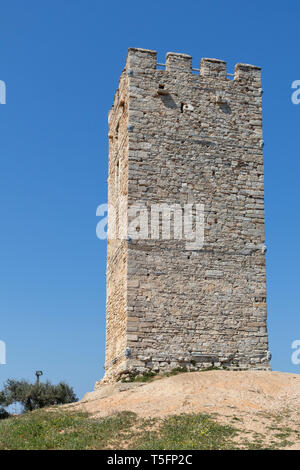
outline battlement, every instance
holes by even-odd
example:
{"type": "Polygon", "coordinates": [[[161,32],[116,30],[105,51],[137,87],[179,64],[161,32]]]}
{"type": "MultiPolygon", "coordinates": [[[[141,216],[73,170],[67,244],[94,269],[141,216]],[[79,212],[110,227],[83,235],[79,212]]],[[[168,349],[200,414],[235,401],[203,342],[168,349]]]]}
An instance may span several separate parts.
{"type": "Polygon", "coordinates": [[[164,67],[166,72],[177,73],[196,73],[205,78],[215,78],[228,80],[233,76],[233,81],[242,82],[246,82],[257,87],[261,87],[261,68],[253,65],[240,63],[236,64],[235,69],[233,74],[227,72],[227,65],[225,61],[213,58],[202,58],[200,64],[200,68],[193,68],[192,63],[192,56],[183,53],[167,52],[165,63],[157,63],[157,52],[153,50],[149,50],[140,48],[129,48],[127,57],[126,66],[127,73],[132,74],[140,69],[144,72],[151,72],[159,68],[164,67]]]}

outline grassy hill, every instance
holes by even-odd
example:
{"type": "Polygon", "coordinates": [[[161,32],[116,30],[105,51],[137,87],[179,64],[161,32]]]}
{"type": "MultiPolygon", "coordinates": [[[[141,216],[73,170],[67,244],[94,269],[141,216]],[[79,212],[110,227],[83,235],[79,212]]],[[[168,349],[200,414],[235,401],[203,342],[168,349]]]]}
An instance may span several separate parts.
{"type": "Polygon", "coordinates": [[[11,449],[148,449],[152,450],[215,449],[300,449],[299,389],[300,377],[295,375],[276,372],[240,372],[210,371],[205,373],[195,372],[160,378],[152,378],[147,383],[125,384],[118,384],[107,386],[89,394],[79,403],[40,410],[0,421],[0,450],[11,449]]]}

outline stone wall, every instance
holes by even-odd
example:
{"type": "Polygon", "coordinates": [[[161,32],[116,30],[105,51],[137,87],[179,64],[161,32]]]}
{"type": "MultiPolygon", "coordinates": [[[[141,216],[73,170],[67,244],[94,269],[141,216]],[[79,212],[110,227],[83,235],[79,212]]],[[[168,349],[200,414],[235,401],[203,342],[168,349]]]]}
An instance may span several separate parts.
{"type": "Polygon", "coordinates": [[[245,64],[236,64],[234,78],[228,77],[225,62],[214,59],[202,59],[200,71],[192,69],[192,57],[185,54],[167,53],[165,68],[159,70],[155,51],[130,48],[109,120],[109,201],[122,215],[123,240],[108,240],[106,373],[104,381],[115,380],[121,373],[168,370],[180,366],[196,369],[213,365],[221,367],[269,369],[268,339],[266,324],[266,303],[263,158],[261,87],[261,70],[257,67],[245,64]],[[200,249],[188,249],[185,239],[168,239],[153,239],[149,224],[149,235],[140,239],[126,237],[131,216],[127,209],[138,202],[150,210],[151,206],[161,204],[175,205],[204,204],[204,246],[200,249]]]}
{"type": "Polygon", "coordinates": [[[106,274],[107,288],[106,315],[106,369],[114,371],[124,362],[124,353],[127,343],[127,336],[126,332],[127,324],[127,251],[126,242],[123,238],[121,233],[113,234],[115,226],[119,226],[123,216],[127,218],[128,165],[128,135],[127,131],[128,119],[128,99],[121,101],[120,95],[127,98],[127,82],[125,72],[121,76],[119,89],[116,93],[113,107],[109,115],[109,161],[108,184],[108,203],[116,212],[109,210],[108,224],[107,261],[107,270],[106,274]]]}

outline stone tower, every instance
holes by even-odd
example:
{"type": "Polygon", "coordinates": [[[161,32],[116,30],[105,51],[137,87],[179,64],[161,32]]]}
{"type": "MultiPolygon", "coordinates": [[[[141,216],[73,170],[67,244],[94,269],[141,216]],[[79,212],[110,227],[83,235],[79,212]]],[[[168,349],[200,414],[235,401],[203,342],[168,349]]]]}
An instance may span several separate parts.
{"type": "Polygon", "coordinates": [[[200,69],[192,68],[192,56],[168,52],[165,64],[157,64],[156,51],[130,48],[109,117],[108,241],[107,254],[107,313],[105,382],[114,380],[123,375],[185,367],[193,370],[213,366],[241,369],[270,369],[266,320],[266,301],[263,161],[261,68],[252,65],[237,64],[231,77],[227,74],[225,61],[202,58],[200,69]],[[188,242],[185,235],[190,219],[191,229],[197,225],[197,207],[202,209],[202,246],[188,242]],[[184,210],[189,208],[191,219],[184,218],[184,210]],[[182,214],[182,227],[177,217],[182,214]],[[170,230],[166,228],[169,220],[170,230]]]}

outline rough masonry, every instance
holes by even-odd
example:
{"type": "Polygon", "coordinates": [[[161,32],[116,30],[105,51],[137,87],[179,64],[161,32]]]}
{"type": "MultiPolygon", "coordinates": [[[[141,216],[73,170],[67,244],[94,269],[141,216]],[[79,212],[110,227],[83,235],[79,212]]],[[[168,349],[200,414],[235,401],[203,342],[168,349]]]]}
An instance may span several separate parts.
{"type": "MultiPolygon", "coordinates": [[[[130,48],[109,117],[108,233],[112,233],[107,246],[107,313],[105,382],[150,370],[158,372],[184,366],[192,370],[213,366],[237,369],[269,369],[266,299],[262,117],[261,68],[252,65],[236,64],[234,76],[227,75],[226,63],[222,60],[202,58],[200,69],[192,69],[192,56],[168,52],[165,64],[157,64],[156,51],[130,48]],[[204,245],[200,248],[188,248],[185,238],[175,238],[172,225],[169,238],[154,233],[150,226],[152,218],[148,219],[148,237],[137,223],[134,230],[143,232],[140,238],[129,236],[130,207],[138,204],[148,209],[150,215],[152,206],[183,207],[187,204],[202,204],[204,208],[204,245]],[[115,235],[116,225],[120,231],[115,235]]],[[[175,220],[171,210],[170,226],[175,220]]],[[[164,222],[159,218],[161,230],[164,222]]]]}

